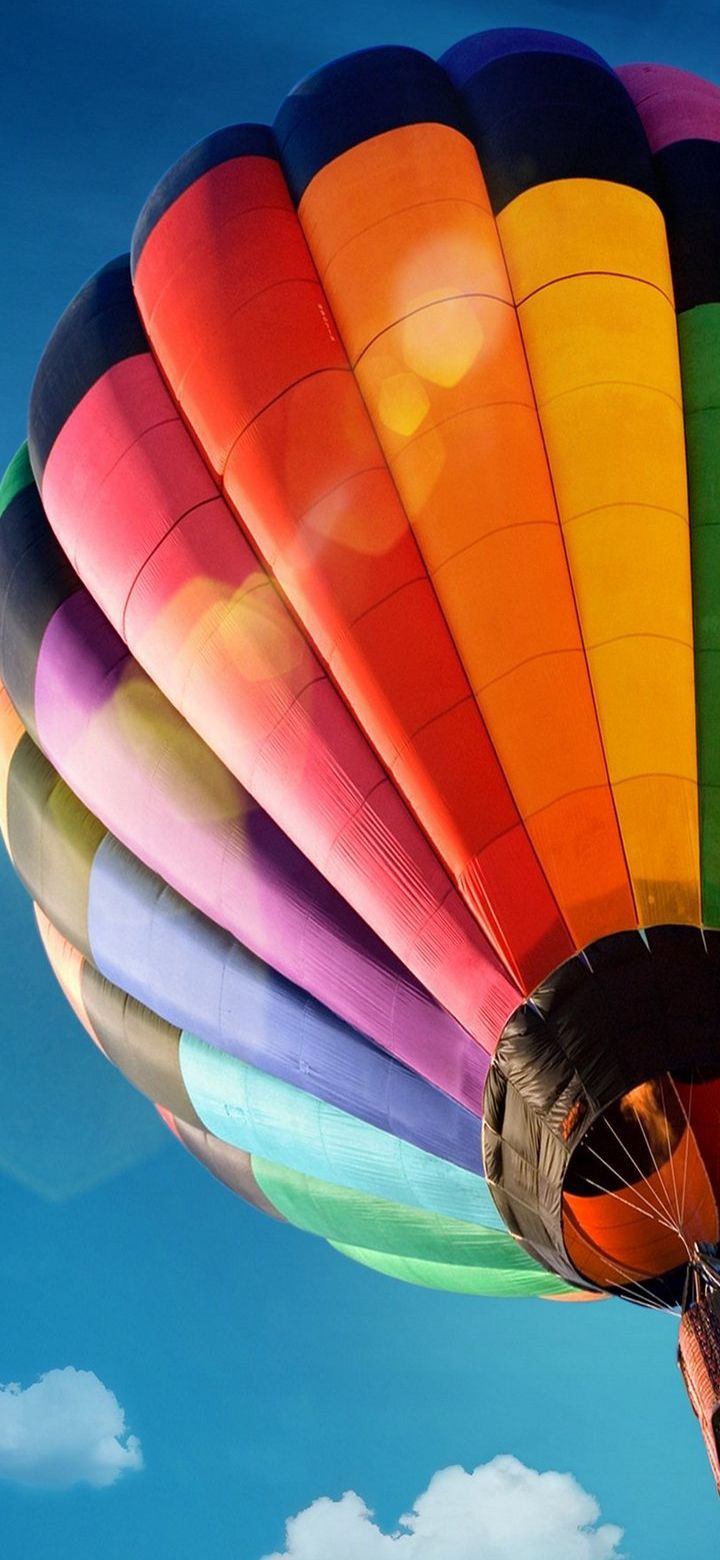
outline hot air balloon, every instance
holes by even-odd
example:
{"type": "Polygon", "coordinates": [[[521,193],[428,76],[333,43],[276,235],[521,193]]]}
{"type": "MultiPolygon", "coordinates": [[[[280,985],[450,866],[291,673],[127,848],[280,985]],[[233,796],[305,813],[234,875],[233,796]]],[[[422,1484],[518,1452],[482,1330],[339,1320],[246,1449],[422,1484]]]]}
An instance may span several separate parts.
{"type": "Polygon", "coordinates": [[[298,85],[269,126],[239,124],[207,137],[163,177],[138,218],[131,249],[84,285],[49,340],[32,389],[28,438],[0,488],[0,728],[3,832],[60,984],[96,1043],[156,1103],[184,1145],[243,1197],[374,1269],[424,1285],[476,1294],[578,1299],[615,1295],[652,1307],[684,1307],[681,1358],[713,1454],[720,1386],[702,1339],[719,1340],[720,1132],[720,90],[678,70],[642,65],[615,70],[581,42],[521,28],[471,36],[436,62],[411,48],[382,46],[334,62],[298,85]]]}

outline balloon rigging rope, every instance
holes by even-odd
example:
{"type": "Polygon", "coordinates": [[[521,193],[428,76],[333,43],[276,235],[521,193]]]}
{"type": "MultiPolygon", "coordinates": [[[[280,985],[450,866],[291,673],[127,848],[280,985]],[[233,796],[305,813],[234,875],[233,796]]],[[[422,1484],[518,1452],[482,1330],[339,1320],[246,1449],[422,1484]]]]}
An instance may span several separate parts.
{"type": "MultiPolygon", "coordinates": [[[[673,1217],[673,1211],[668,1199],[666,1206],[657,1189],[651,1189],[645,1186],[644,1196],[638,1189],[635,1183],[621,1177],[625,1186],[630,1190],[634,1190],[649,1206],[653,1205],[652,1198],[656,1206],[660,1217],[664,1222],[666,1214],[671,1222],[668,1227],[675,1228],[673,1217]]],[[[627,1144],[609,1119],[605,1117],[605,1123],[629,1160],[639,1179],[644,1182],[645,1178],[641,1169],[631,1152],[627,1144]]],[[[652,1160],[657,1171],[657,1166],[654,1159],[652,1160]]],[[[605,1167],[611,1169],[610,1164],[605,1167]]]]}
{"type": "MultiPolygon", "coordinates": [[[[669,1222],[666,1218],[662,1217],[647,1203],[643,1206],[630,1200],[619,1192],[609,1190],[600,1183],[592,1180],[589,1176],[585,1176],[586,1184],[620,1202],[622,1206],[648,1218],[651,1222],[660,1224],[670,1232],[675,1233],[675,1226],[669,1222]]],[[[606,1165],[605,1161],[601,1159],[601,1164],[606,1165]]],[[[628,1184],[628,1190],[633,1189],[628,1184]]]]}
{"type": "Polygon", "coordinates": [[[653,1221],[663,1225],[667,1229],[675,1233],[676,1229],[671,1210],[666,1211],[659,1199],[655,1204],[638,1189],[634,1182],[629,1181],[594,1148],[588,1144],[589,1151],[603,1167],[619,1178],[621,1185],[640,1200],[635,1203],[621,1193],[591,1180],[587,1175],[585,1178],[588,1184],[622,1203],[625,1207],[629,1207],[653,1221]]]}
{"type": "Polygon", "coordinates": [[[687,1177],[689,1154],[689,1147],[691,1127],[691,1118],[693,1098],[694,1080],[694,1073],[691,1072],[688,1105],[686,1113],[688,1128],[685,1149],[683,1176],[681,1199],[681,1222],[684,1222],[687,1186],[687,1177]]]}
{"type": "MultiPolygon", "coordinates": [[[[637,1121],[648,1149],[659,1184],[665,1190],[660,1167],[658,1163],[650,1140],[641,1117],[633,1103],[633,1112],[637,1121]]],[[[671,1221],[671,1226],[679,1236],[685,1246],[690,1257],[689,1247],[678,1222],[679,1214],[679,1209],[673,1210],[670,1200],[669,1193],[666,1193],[668,1214],[671,1221]]],[[[659,1197],[659,1192],[655,1195],[659,1197]]]]}
{"type": "MultiPolygon", "coordinates": [[[[675,1173],[674,1156],[670,1139],[669,1124],[665,1096],[665,1079],[660,1077],[660,1088],[663,1105],[664,1118],[670,1168],[679,1231],[688,1251],[688,1256],[690,1256],[689,1246],[682,1230],[682,1211],[680,1205],[678,1186],[675,1173]]],[[[686,1135],[686,1141],[689,1141],[689,1126],[686,1135]]]]}
{"type": "MultiPolygon", "coordinates": [[[[592,1155],[604,1168],[617,1177],[631,1197],[610,1189],[589,1177],[585,1177],[587,1185],[615,1199],[641,1216],[652,1220],[678,1236],[686,1250],[688,1260],[692,1261],[692,1252],[684,1230],[687,1199],[690,1138],[695,1079],[691,1075],[687,1106],[684,1110],[687,1124],[687,1132],[683,1160],[682,1183],[678,1183],[673,1158],[665,1093],[664,1080],[660,1081],[673,1191],[674,1208],[643,1120],[633,1104],[633,1112],[652,1161],[658,1184],[666,1195],[661,1198],[658,1188],[644,1196],[635,1183],[607,1161],[592,1144],[586,1145],[592,1155]]],[[[644,1307],[671,1313],[676,1309],[675,1303],[662,1299],[611,1257],[602,1253],[609,1267],[624,1281],[617,1290],[644,1307]],[[645,1298],[639,1299],[638,1290],[645,1298]]],[[[625,1154],[636,1174],[642,1178],[641,1169],[627,1144],[610,1121],[605,1123],[625,1154]]],[[[596,1249],[588,1238],[578,1229],[579,1240],[590,1250],[596,1249]]]]}

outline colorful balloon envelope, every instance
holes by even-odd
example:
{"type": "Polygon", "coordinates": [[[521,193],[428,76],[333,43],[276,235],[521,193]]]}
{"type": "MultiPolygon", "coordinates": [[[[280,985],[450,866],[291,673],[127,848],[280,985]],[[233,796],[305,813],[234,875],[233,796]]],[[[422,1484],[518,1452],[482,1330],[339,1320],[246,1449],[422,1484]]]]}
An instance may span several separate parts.
{"type": "Polygon", "coordinates": [[[167,173],[142,209],[128,256],[110,263],[78,293],[50,338],[32,389],[28,438],[0,488],[1,816],[9,854],[35,901],[41,937],[62,988],[97,1045],[154,1101],[185,1146],[242,1197],[385,1274],[463,1293],[581,1299],[611,1292],[653,1306],[678,1305],[695,1245],[720,1238],[720,92],[686,73],[645,64],[615,71],[585,45],[548,33],[505,30],[474,35],[435,62],[413,49],[386,47],[342,58],[299,84],[270,127],[240,124],[211,135],[167,173]]]}

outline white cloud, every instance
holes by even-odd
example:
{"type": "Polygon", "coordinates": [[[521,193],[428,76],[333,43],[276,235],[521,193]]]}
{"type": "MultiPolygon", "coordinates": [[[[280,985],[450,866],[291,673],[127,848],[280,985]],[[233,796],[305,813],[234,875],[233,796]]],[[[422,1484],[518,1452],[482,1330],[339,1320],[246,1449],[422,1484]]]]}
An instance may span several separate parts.
{"type": "Polygon", "coordinates": [[[286,1523],[285,1549],[263,1560],[373,1560],[520,1560],[623,1560],[618,1546],[623,1530],[611,1524],[598,1525],[600,1511],[597,1502],[567,1473],[533,1471],[511,1456],[501,1456],[469,1473],[457,1466],[438,1471],[394,1533],[383,1533],[372,1519],[373,1515],[359,1495],[348,1491],[338,1502],[323,1497],[286,1523]]]}
{"type": "Polygon", "coordinates": [[[66,1488],[82,1482],[99,1487],[111,1485],[122,1473],[143,1468],[141,1445],[137,1437],[127,1433],[124,1413],[113,1392],[92,1372],[68,1367],[49,1371],[24,1390],[18,1383],[0,1384],[0,1478],[22,1484],[51,1488],[66,1488]]]}

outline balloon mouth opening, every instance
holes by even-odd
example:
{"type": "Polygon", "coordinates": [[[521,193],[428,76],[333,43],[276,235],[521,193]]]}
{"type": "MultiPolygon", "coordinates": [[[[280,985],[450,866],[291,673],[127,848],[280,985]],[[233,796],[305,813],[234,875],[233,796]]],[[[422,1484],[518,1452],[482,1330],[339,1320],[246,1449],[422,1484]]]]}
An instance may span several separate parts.
{"type": "Polygon", "coordinates": [[[591,1284],[615,1294],[636,1285],[639,1299],[649,1280],[676,1286],[669,1276],[686,1266],[696,1243],[716,1243],[720,1236],[720,1158],[716,1144],[720,1122],[720,1077],[697,1069],[688,1073],[662,1073],[627,1090],[592,1120],[569,1158],[562,1188],[562,1233],[566,1253],[579,1274],[591,1284]]]}
{"type": "Polygon", "coordinates": [[[488,1185],[507,1227],[535,1260],[574,1287],[620,1295],[643,1305],[679,1307],[695,1243],[716,1245],[720,1231],[720,932],[682,925],[666,925],[604,938],[554,970],[512,1014],[500,1037],[484,1089],[483,1156],[488,1185]]]}

